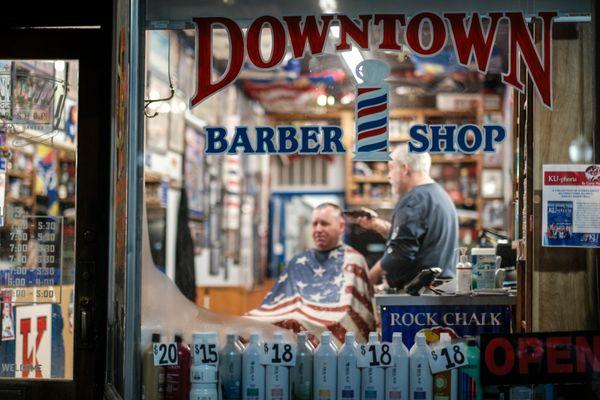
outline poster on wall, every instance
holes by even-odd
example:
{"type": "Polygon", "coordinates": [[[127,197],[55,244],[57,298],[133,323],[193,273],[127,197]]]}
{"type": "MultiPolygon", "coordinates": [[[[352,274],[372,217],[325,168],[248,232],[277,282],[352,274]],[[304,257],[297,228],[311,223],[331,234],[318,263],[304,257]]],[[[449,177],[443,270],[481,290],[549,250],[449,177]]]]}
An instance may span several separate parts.
{"type": "Polygon", "coordinates": [[[577,247],[600,248],[600,165],[573,164],[559,165],[543,165],[542,245],[550,247],[577,247]]]}

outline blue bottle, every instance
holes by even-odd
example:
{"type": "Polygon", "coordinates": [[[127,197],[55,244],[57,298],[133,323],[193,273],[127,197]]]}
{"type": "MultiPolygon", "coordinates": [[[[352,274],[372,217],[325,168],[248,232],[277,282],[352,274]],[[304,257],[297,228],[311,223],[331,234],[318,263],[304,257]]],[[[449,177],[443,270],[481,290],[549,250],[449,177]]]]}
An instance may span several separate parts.
{"type": "MultiPolygon", "coordinates": [[[[384,400],[385,382],[385,372],[383,368],[378,366],[372,367],[370,366],[362,369],[362,387],[361,391],[363,400],[384,400]]],[[[371,332],[369,335],[368,345],[374,344],[375,345],[379,344],[378,336],[378,332],[371,332]]]]}
{"type": "MultiPolygon", "coordinates": [[[[275,365],[266,365],[266,373],[265,396],[266,400],[288,400],[289,396],[289,370],[287,366],[275,365]]],[[[274,333],[274,343],[283,343],[283,335],[280,333],[274,333]]]]}
{"type": "Polygon", "coordinates": [[[292,400],[312,400],[313,382],[313,357],[314,349],[308,340],[307,334],[304,332],[300,332],[297,336],[296,366],[291,367],[291,394],[292,400]]]}
{"type": "Polygon", "coordinates": [[[242,379],[242,350],[241,345],[237,340],[237,336],[234,334],[226,334],[226,343],[219,353],[219,373],[221,382],[222,396],[223,400],[240,400],[242,389],[241,385],[242,379]]]}
{"type": "Polygon", "coordinates": [[[354,333],[352,332],[347,332],[345,336],[345,342],[338,354],[338,361],[337,368],[338,372],[337,389],[337,396],[338,400],[360,400],[360,371],[358,367],[357,346],[354,333]]]}
{"type": "Polygon", "coordinates": [[[314,354],[314,385],[313,396],[314,400],[336,400],[337,390],[337,350],[335,345],[332,341],[331,332],[326,331],[321,334],[320,343],[314,354]]]}
{"type": "Polygon", "coordinates": [[[385,400],[407,400],[409,397],[409,353],[407,348],[402,341],[402,332],[394,332],[392,338],[391,350],[392,362],[390,367],[386,368],[385,375],[385,400]]]}
{"type": "Polygon", "coordinates": [[[429,360],[428,356],[429,348],[426,342],[426,336],[422,333],[418,333],[416,337],[416,342],[410,350],[410,400],[433,399],[433,380],[429,364],[429,360]]]}
{"type": "Polygon", "coordinates": [[[249,338],[249,342],[243,353],[242,360],[243,371],[242,384],[242,400],[265,400],[265,367],[261,363],[261,356],[263,352],[260,341],[260,337],[258,333],[252,333],[249,338]]]}

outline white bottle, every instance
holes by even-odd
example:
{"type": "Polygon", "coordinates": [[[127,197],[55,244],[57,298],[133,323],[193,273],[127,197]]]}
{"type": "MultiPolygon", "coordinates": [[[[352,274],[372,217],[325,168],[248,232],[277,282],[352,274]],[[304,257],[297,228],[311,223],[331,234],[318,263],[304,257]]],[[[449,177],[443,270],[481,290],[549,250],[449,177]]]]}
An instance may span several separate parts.
{"type": "Polygon", "coordinates": [[[217,342],[217,332],[203,332],[201,333],[193,333],[192,338],[193,351],[192,352],[192,367],[190,370],[190,381],[191,385],[190,394],[190,400],[218,400],[218,366],[215,364],[204,363],[203,359],[206,354],[208,358],[212,357],[210,345],[214,345],[214,353],[216,356],[217,342]],[[202,352],[200,350],[200,345],[204,345],[202,352]]]}
{"type": "MultiPolygon", "coordinates": [[[[433,386],[434,400],[458,400],[458,372],[457,368],[438,373],[433,376],[434,388],[433,386]]],[[[440,338],[440,346],[445,347],[451,344],[451,338],[449,334],[443,331],[440,338]]]]}
{"type": "Polygon", "coordinates": [[[296,365],[291,368],[290,375],[290,379],[291,383],[290,387],[291,397],[292,400],[311,400],[313,388],[313,375],[314,349],[308,340],[307,334],[304,331],[297,334],[297,344],[296,365]]]}
{"type": "Polygon", "coordinates": [[[457,283],[456,294],[470,294],[472,289],[472,281],[473,277],[472,264],[468,260],[467,251],[467,247],[461,247],[460,250],[461,254],[458,262],[456,266],[456,279],[457,283]]]}
{"type": "MultiPolygon", "coordinates": [[[[361,398],[371,400],[384,400],[385,384],[385,372],[383,367],[376,366],[372,367],[370,366],[362,369],[362,381],[361,398]]],[[[371,332],[369,335],[369,339],[367,345],[379,345],[378,332],[371,332]]]]}
{"type": "Polygon", "coordinates": [[[385,380],[385,400],[407,400],[409,395],[409,352],[402,340],[402,332],[394,332],[392,338],[391,351],[392,361],[391,366],[386,369],[385,380]]]}
{"type": "Polygon", "coordinates": [[[337,393],[337,350],[335,345],[332,341],[331,332],[326,331],[321,334],[320,343],[314,354],[314,376],[313,383],[314,387],[313,392],[314,393],[313,400],[335,400],[337,393]]]}
{"type": "Polygon", "coordinates": [[[243,387],[242,396],[243,400],[265,400],[265,367],[261,363],[261,356],[263,352],[260,341],[260,337],[258,333],[252,333],[249,337],[249,343],[244,351],[242,359],[243,371],[242,383],[243,387]]]}
{"type": "Polygon", "coordinates": [[[345,341],[338,354],[338,359],[337,368],[338,372],[337,389],[337,400],[360,400],[360,392],[361,388],[360,383],[360,371],[358,367],[357,344],[355,340],[355,336],[353,332],[347,332],[345,336],[345,341]]]}
{"type": "MultiPolygon", "coordinates": [[[[265,400],[289,400],[289,370],[287,366],[275,365],[267,365],[265,379],[266,379],[265,390],[265,400]]],[[[273,339],[273,343],[283,343],[283,336],[280,332],[274,334],[273,339]]]]}
{"type": "Polygon", "coordinates": [[[425,335],[422,333],[417,333],[416,342],[410,350],[410,384],[410,400],[420,400],[425,399],[430,400],[433,396],[433,384],[431,371],[430,369],[428,356],[429,348],[427,345],[425,335]]]}

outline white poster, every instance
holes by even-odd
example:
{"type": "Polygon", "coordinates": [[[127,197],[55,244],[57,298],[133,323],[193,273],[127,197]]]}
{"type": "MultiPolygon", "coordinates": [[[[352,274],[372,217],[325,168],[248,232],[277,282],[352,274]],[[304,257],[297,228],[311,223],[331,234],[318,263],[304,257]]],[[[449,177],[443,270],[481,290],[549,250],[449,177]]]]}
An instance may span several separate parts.
{"type": "Polygon", "coordinates": [[[576,165],[567,164],[563,165],[543,165],[542,245],[552,247],[556,246],[565,247],[600,247],[600,165],[576,165]]]}
{"type": "Polygon", "coordinates": [[[16,335],[15,358],[15,378],[51,378],[51,366],[52,354],[51,350],[52,322],[52,304],[44,304],[42,305],[20,306],[16,307],[16,335]]]}

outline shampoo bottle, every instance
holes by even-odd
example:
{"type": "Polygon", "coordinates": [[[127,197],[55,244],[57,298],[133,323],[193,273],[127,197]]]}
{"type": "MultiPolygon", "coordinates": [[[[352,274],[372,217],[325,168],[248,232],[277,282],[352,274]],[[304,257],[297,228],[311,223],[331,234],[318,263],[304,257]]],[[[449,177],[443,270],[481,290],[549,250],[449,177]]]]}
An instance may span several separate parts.
{"type": "Polygon", "coordinates": [[[143,370],[142,393],[143,400],[162,400],[164,387],[165,375],[165,367],[154,367],[153,343],[160,343],[160,333],[152,333],[152,341],[144,353],[143,358],[143,370]]]}
{"type": "Polygon", "coordinates": [[[433,385],[431,371],[429,365],[428,353],[429,349],[427,345],[425,335],[422,333],[418,333],[416,337],[416,342],[410,350],[410,359],[409,363],[410,367],[410,380],[409,384],[410,388],[410,400],[432,399],[433,395],[432,387],[433,385]]]}
{"type": "MultiPolygon", "coordinates": [[[[438,373],[433,376],[434,388],[434,400],[458,400],[458,373],[457,369],[452,369],[444,371],[438,373]]],[[[445,332],[441,333],[440,344],[444,347],[451,343],[451,338],[449,334],[445,332]]]]}
{"type": "Polygon", "coordinates": [[[227,334],[226,339],[226,343],[219,353],[219,373],[221,384],[222,396],[222,400],[240,400],[242,389],[241,385],[242,377],[242,349],[235,334],[227,334]]]}
{"type": "Polygon", "coordinates": [[[470,294],[472,289],[472,281],[473,277],[472,264],[468,260],[467,252],[467,248],[461,246],[460,250],[461,254],[459,260],[459,262],[456,266],[456,279],[457,283],[456,294],[470,294]]]}
{"type": "Polygon", "coordinates": [[[480,368],[479,363],[480,357],[480,353],[478,348],[476,339],[469,339],[467,342],[467,355],[468,365],[459,368],[459,372],[460,398],[467,398],[471,400],[479,400],[483,399],[483,390],[480,379],[480,368]]]}
{"type": "Polygon", "coordinates": [[[409,353],[407,348],[402,341],[402,332],[394,332],[392,338],[391,351],[392,361],[391,366],[386,369],[385,380],[385,400],[407,400],[409,393],[409,353]]]}
{"type": "MultiPolygon", "coordinates": [[[[288,400],[289,394],[289,371],[287,366],[275,365],[266,365],[266,375],[265,396],[266,400],[288,400]]],[[[274,333],[274,343],[283,343],[283,335],[280,333],[274,333]]]]}
{"type": "Polygon", "coordinates": [[[265,400],[265,368],[261,363],[262,347],[261,349],[260,337],[258,333],[252,333],[249,338],[249,342],[243,354],[242,361],[243,368],[242,387],[242,396],[243,400],[265,400]]]}
{"type": "Polygon", "coordinates": [[[320,343],[315,352],[314,357],[314,377],[313,382],[314,386],[313,393],[314,393],[313,400],[335,400],[337,393],[337,350],[335,345],[332,341],[331,332],[326,331],[321,334],[320,343]]]}
{"type": "Polygon", "coordinates": [[[204,344],[204,352],[210,352],[210,346],[214,344],[215,348],[217,344],[217,333],[213,332],[203,332],[192,334],[192,345],[194,350],[192,354],[192,366],[190,376],[191,385],[190,400],[218,400],[218,368],[216,364],[203,363],[203,355],[200,351],[200,347],[204,344]]]}
{"type": "Polygon", "coordinates": [[[291,368],[291,392],[292,400],[311,400],[312,396],[313,370],[313,357],[314,349],[308,340],[307,334],[304,331],[297,334],[297,342],[296,365],[291,368]]]}
{"type": "Polygon", "coordinates": [[[360,371],[358,367],[357,346],[354,333],[352,332],[347,332],[345,336],[345,341],[338,354],[338,361],[337,368],[338,372],[337,387],[337,400],[360,400],[360,371]]]}
{"type": "MultiPolygon", "coordinates": [[[[379,366],[370,366],[362,369],[362,387],[361,391],[363,399],[376,400],[384,400],[385,382],[385,372],[383,368],[379,366]]],[[[369,333],[369,337],[367,345],[378,345],[379,343],[377,331],[369,333]]]]}
{"type": "Polygon", "coordinates": [[[190,386],[190,379],[191,355],[189,347],[183,343],[182,336],[181,334],[175,334],[175,341],[177,345],[178,359],[178,365],[166,366],[166,389],[165,400],[187,400],[189,396],[190,386]]]}

